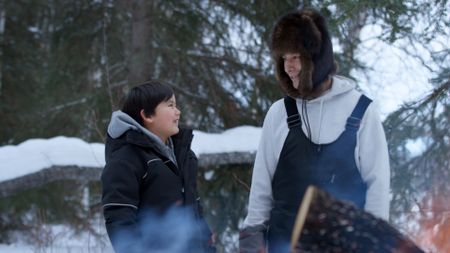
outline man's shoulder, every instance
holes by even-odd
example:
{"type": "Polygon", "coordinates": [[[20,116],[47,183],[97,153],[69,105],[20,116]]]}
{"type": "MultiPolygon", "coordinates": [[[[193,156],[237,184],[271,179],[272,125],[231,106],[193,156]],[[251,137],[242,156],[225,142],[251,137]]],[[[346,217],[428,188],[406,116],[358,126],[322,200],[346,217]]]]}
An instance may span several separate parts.
{"type": "Polygon", "coordinates": [[[284,98],[280,98],[280,99],[276,101],[272,104],[267,112],[266,117],[266,118],[270,117],[271,118],[276,117],[274,118],[283,117],[284,114],[285,116],[285,111],[284,98]]]}
{"type": "Polygon", "coordinates": [[[274,110],[279,110],[280,107],[284,107],[284,98],[284,97],[277,100],[270,106],[269,111],[274,110]]]}

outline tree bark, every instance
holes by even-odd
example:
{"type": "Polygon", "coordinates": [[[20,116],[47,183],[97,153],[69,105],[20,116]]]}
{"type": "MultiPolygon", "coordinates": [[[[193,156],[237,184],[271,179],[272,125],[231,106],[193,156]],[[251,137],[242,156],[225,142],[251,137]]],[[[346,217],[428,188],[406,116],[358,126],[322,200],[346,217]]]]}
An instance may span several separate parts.
{"type": "Polygon", "coordinates": [[[291,239],[291,252],[371,252],[382,253],[386,252],[395,253],[407,252],[412,253],[424,252],[410,240],[385,221],[374,216],[355,206],[349,202],[337,200],[326,192],[314,186],[310,186],[307,190],[305,194],[297,215],[291,239]]]}
{"type": "MultiPolygon", "coordinates": [[[[6,13],[3,0],[0,0],[0,45],[4,45],[4,32],[6,17],[6,13]]],[[[2,95],[2,91],[3,69],[3,46],[0,46],[0,96],[2,95]]]]}
{"type": "Polygon", "coordinates": [[[151,77],[152,69],[152,62],[154,60],[151,54],[152,38],[152,26],[153,28],[152,19],[152,13],[157,1],[153,1],[139,0],[140,1],[135,1],[130,5],[132,18],[132,25],[131,42],[129,52],[130,53],[129,57],[128,84],[135,84],[143,82],[151,77]]]}

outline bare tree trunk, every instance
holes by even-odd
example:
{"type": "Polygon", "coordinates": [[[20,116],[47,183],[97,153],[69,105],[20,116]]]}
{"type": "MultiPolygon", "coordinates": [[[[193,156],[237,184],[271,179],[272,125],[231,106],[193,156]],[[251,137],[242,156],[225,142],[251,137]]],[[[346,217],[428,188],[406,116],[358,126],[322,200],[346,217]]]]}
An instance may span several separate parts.
{"type": "Polygon", "coordinates": [[[116,106],[114,100],[111,83],[110,72],[109,62],[108,49],[108,38],[106,30],[109,25],[109,21],[110,19],[109,14],[106,7],[109,3],[107,2],[103,4],[103,9],[102,30],[102,49],[101,58],[103,59],[101,62],[103,66],[102,66],[104,70],[107,87],[107,94],[108,94],[111,111],[114,111],[116,106]]]}
{"type": "MultiPolygon", "coordinates": [[[[0,45],[4,45],[4,32],[5,26],[6,12],[4,7],[4,1],[2,0],[0,0],[0,45]]],[[[2,84],[3,74],[2,76],[3,70],[3,61],[2,63],[3,56],[3,46],[0,46],[0,95],[2,95],[2,84]]]]}
{"type": "Polygon", "coordinates": [[[355,14],[355,17],[351,17],[346,20],[345,24],[347,27],[347,32],[346,36],[347,40],[342,45],[344,53],[344,56],[350,60],[354,59],[355,55],[355,51],[357,47],[360,43],[360,36],[362,28],[366,25],[366,23],[368,16],[367,10],[363,10],[359,11],[355,14]]]}
{"type": "Polygon", "coordinates": [[[344,75],[349,76],[352,69],[360,67],[355,57],[355,52],[359,44],[361,43],[360,38],[361,30],[366,24],[368,16],[367,10],[363,8],[355,13],[353,17],[351,16],[345,21],[343,25],[346,26],[345,33],[343,36],[343,40],[339,42],[343,51],[344,62],[350,64],[347,66],[340,66],[340,73],[344,75]]]}
{"type": "Polygon", "coordinates": [[[152,15],[154,7],[158,1],[137,0],[139,1],[134,1],[131,5],[132,25],[132,29],[130,49],[128,80],[129,84],[134,84],[145,81],[150,78],[153,72],[152,63],[154,60],[152,56],[151,49],[153,41],[152,39],[153,31],[152,15]]]}

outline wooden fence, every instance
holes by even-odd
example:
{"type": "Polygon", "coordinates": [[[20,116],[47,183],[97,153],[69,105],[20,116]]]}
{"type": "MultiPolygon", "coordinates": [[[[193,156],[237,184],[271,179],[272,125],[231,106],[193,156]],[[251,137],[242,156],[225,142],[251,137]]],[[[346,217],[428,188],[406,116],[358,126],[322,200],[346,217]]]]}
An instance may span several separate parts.
{"type": "MultiPolygon", "coordinates": [[[[51,182],[62,180],[72,180],[84,182],[96,181],[100,180],[100,177],[103,167],[90,167],[68,166],[51,166],[53,167],[46,168],[34,173],[29,174],[12,179],[0,182],[0,197],[6,197],[25,190],[35,188],[51,182]]],[[[198,158],[200,168],[207,168],[228,165],[249,165],[253,163],[255,155],[255,153],[245,152],[234,152],[230,153],[201,154],[198,158]]]]}

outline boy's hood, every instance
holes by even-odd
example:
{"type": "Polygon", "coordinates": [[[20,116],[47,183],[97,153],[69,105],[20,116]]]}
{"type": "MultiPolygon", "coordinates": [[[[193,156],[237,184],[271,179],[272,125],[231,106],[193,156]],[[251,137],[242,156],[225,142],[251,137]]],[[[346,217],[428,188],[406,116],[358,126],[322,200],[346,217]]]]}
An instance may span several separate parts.
{"type": "Polygon", "coordinates": [[[137,122],[131,117],[127,114],[119,110],[112,113],[111,120],[108,126],[108,130],[107,131],[110,137],[114,139],[118,138],[122,135],[129,130],[134,130],[142,133],[148,137],[158,151],[166,156],[176,164],[176,161],[173,149],[173,143],[170,137],[166,146],[160,138],[137,122]]]}

